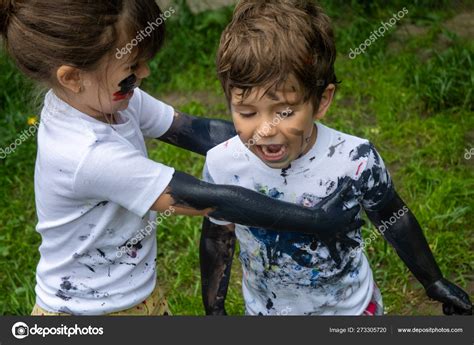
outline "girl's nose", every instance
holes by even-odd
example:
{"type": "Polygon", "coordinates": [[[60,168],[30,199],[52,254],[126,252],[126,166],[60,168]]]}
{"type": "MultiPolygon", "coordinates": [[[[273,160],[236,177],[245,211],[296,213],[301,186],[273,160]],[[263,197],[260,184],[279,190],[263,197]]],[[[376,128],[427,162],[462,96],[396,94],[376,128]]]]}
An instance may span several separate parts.
{"type": "Polygon", "coordinates": [[[148,63],[141,63],[136,71],[136,74],[139,79],[143,79],[147,78],[150,74],[150,69],[148,65],[148,63]]]}

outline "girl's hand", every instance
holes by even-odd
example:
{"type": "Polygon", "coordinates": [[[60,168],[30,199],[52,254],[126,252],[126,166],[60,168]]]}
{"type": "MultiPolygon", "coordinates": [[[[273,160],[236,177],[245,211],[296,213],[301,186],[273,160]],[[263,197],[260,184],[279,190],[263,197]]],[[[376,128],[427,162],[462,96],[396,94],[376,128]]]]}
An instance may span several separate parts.
{"type": "Polygon", "coordinates": [[[441,278],[426,289],[426,292],[429,297],[442,303],[443,303],[443,313],[446,315],[472,315],[472,304],[469,297],[467,293],[459,287],[444,278],[441,278]]]}
{"type": "Polygon", "coordinates": [[[352,181],[348,176],[339,182],[337,189],[331,195],[326,198],[315,207],[313,209],[315,213],[316,221],[315,225],[321,230],[315,235],[329,250],[331,257],[339,267],[341,262],[336,244],[339,242],[342,248],[348,249],[360,246],[360,243],[348,237],[346,233],[358,230],[365,222],[358,217],[361,207],[357,204],[351,208],[346,207],[346,201],[352,199],[353,195],[352,181]]]}

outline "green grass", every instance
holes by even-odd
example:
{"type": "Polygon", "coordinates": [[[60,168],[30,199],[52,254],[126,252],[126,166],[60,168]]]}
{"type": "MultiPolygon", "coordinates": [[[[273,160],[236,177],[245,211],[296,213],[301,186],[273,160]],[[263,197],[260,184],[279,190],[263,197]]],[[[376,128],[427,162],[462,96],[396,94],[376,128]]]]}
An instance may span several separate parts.
{"type": "MultiPolygon", "coordinates": [[[[474,147],[474,117],[472,113],[473,99],[473,44],[456,38],[448,48],[437,48],[442,23],[455,13],[449,8],[426,12],[424,0],[410,6],[410,15],[403,20],[428,27],[428,34],[409,38],[395,49],[388,49],[396,39],[393,32],[375,43],[362,55],[351,61],[348,57],[349,49],[359,44],[385,19],[404,6],[401,1],[389,8],[368,5],[371,11],[365,11],[363,4],[353,10],[337,2],[324,1],[330,15],[335,18],[339,54],[336,66],[341,85],[334,104],[324,123],[339,130],[370,139],[377,147],[391,171],[398,191],[414,212],[423,228],[439,265],[446,276],[472,292],[474,256],[473,226],[474,218],[474,156],[470,161],[464,158],[465,150],[474,147]]],[[[203,13],[195,16],[185,11],[170,22],[168,43],[151,64],[152,75],[143,87],[160,98],[181,95],[186,101],[175,104],[179,109],[197,115],[226,116],[226,107],[215,74],[214,59],[220,33],[231,16],[231,9],[203,13]],[[212,95],[207,100],[203,95],[212,95]]],[[[5,160],[0,160],[0,309],[2,315],[23,315],[29,313],[34,302],[34,282],[40,236],[35,232],[36,218],[34,201],[33,178],[36,144],[34,139],[29,139],[5,160]]],[[[203,315],[200,291],[198,248],[201,218],[173,217],[166,220],[158,232],[158,277],[167,290],[172,313],[180,315],[203,315]]],[[[379,237],[366,249],[376,280],[381,288],[388,314],[440,314],[440,306],[428,302],[419,284],[415,282],[404,265],[384,240],[379,237]]],[[[27,127],[27,117],[38,113],[38,93],[29,81],[25,80],[2,53],[0,60],[0,148],[8,145],[27,127]]],[[[149,142],[150,158],[197,176],[201,174],[203,158],[164,144],[149,142]]],[[[240,289],[241,271],[236,257],[227,304],[229,314],[243,314],[243,305],[240,289]]],[[[375,228],[366,225],[363,233],[367,235],[375,228]]]]}

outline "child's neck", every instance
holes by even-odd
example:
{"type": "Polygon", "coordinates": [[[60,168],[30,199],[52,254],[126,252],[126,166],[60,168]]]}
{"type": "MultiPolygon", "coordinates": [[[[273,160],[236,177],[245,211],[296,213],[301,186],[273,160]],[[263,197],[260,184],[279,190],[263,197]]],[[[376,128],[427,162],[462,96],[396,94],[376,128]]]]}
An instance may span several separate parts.
{"type": "MultiPolygon", "coordinates": [[[[312,132],[309,138],[306,146],[299,156],[294,160],[288,163],[290,164],[285,168],[283,169],[288,169],[292,165],[294,161],[299,159],[301,158],[309,152],[311,151],[311,150],[315,145],[317,140],[318,134],[318,128],[316,123],[314,123],[313,126],[312,132]]],[[[281,168],[276,169],[280,171],[281,168]]]]}
{"type": "Polygon", "coordinates": [[[314,146],[316,143],[318,135],[318,128],[316,123],[314,123],[313,126],[312,132],[307,145],[301,154],[298,158],[300,158],[307,154],[314,146]]]}
{"type": "Polygon", "coordinates": [[[70,106],[86,115],[106,124],[118,124],[117,114],[107,114],[99,112],[79,102],[75,101],[74,97],[70,97],[65,94],[60,90],[53,89],[53,91],[57,97],[70,106]]]}
{"type": "MultiPolygon", "coordinates": [[[[313,148],[316,143],[316,139],[318,138],[318,127],[315,122],[315,124],[313,124],[313,129],[311,132],[311,136],[309,137],[308,142],[302,153],[295,159],[299,159],[309,152],[313,148]]],[[[292,160],[290,164],[293,162],[292,160]]]]}

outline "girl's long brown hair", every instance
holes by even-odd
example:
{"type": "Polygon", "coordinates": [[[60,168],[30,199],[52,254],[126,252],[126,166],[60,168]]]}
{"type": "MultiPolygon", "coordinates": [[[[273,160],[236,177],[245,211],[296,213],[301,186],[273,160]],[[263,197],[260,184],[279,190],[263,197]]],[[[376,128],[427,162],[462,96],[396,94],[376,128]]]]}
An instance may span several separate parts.
{"type": "MultiPolygon", "coordinates": [[[[163,14],[154,0],[4,0],[0,0],[0,33],[3,37],[6,49],[23,73],[35,80],[50,85],[55,85],[55,72],[60,66],[65,65],[76,67],[86,71],[94,70],[103,57],[124,45],[136,37],[138,33],[163,14]],[[127,41],[120,42],[121,37],[128,37],[127,41]]],[[[155,27],[150,36],[146,38],[138,45],[134,54],[144,59],[151,59],[161,47],[164,40],[165,27],[164,22],[160,25],[155,27]]]]}

